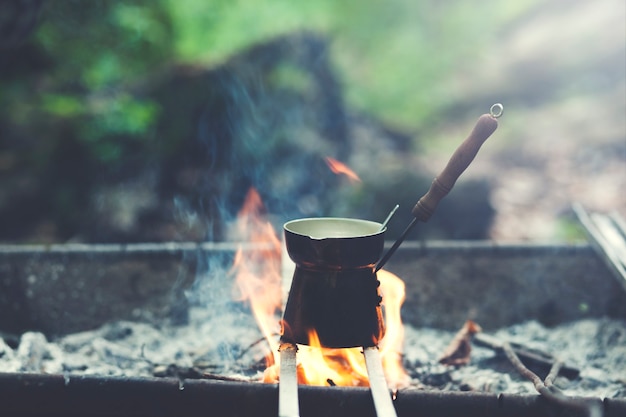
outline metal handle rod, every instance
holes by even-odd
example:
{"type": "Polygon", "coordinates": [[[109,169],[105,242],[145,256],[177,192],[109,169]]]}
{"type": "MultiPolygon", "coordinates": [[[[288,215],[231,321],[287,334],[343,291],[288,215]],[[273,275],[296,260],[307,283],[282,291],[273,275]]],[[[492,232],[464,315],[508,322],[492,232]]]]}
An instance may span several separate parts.
{"type": "Polygon", "coordinates": [[[403,232],[399,238],[395,241],[393,245],[385,254],[379,261],[376,265],[374,272],[378,272],[386,263],[395,252],[401,244],[405,239],[417,222],[417,218],[413,218],[412,220],[403,232]]]}
{"type": "Polygon", "coordinates": [[[435,177],[428,191],[418,201],[412,210],[414,219],[396,241],[392,247],[376,265],[375,272],[381,269],[398,248],[418,220],[426,223],[431,217],[440,201],[449,193],[462,173],[466,170],[473,160],[484,142],[488,139],[498,126],[497,118],[503,114],[503,107],[500,103],[496,103],[490,108],[490,113],[481,115],[469,135],[457,148],[440,174],[435,177]]]}
{"type": "Polygon", "coordinates": [[[377,417],[397,417],[397,416],[384,374],[379,352],[377,347],[365,347],[363,351],[365,358],[366,367],[370,384],[370,388],[376,412],[377,417]]]}
{"type": "Polygon", "coordinates": [[[296,361],[297,346],[289,343],[284,343],[279,346],[280,360],[279,398],[278,417],[299,417],[298,387],[296,361]]]}

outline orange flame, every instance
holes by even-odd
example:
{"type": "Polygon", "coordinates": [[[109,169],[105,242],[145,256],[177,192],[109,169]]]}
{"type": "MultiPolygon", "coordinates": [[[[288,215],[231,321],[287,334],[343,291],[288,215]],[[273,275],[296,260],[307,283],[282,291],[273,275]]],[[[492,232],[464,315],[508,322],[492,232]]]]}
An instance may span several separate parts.
{"type": "Polygon", "coordinates": [[[383,298],[384,317],[386,326],[385,335],[379,345],[383,367],[389,387],[394,390],[408,386],[410,382],[410,378],[403,367],[402,362],[402,355],[404,339],[404,329],[401,317],[401,308],[405,298],[405,286],[403,281],[396,275],[383,269],[377,272],[377,276],[381,284],[380,288],[383,298]]]}
{"type": "Polygon", "coordinates": [[[369,386],[363,355],[360,348],[338,349],[323,348],[315,331],[309,332],[309,346],[299,346],[298,351],[298,382],[302,384],[321,386],[335,385],[344,386],[369,386]]]}
{"type": "Polygon", "coordinates": [[[352,182],[360,182],[361,180],[359,176],[351,169],[343,163],[335,159],[330,157],[325,158],[327,164],[333,173],[340,175],[344,175],[352,182]]]}
{"type": "Polygon", "coordinates": [[[249,189],[244,204],[237,217],[237,229],[239,237],[245,241],[259,246],[253,250],[244,251],[241,246],[236,253],[232,270],[236,275],[236,285],[241,295],[240,299],[249,301],[253,313],[263,335],[270,345],[271,352],[266,357],[267,366],[272,366],[276,361],[274,356],[278,349],[278,343],[275,336],[280,332],[276,315],[281,309],[281,267],[280,263],[281,249],[280,241],[271,225],[262,214],[264,207],[258,192],[254,189],[249,189]]]}
{"type": "MultiPolygon", "coordinates": [[[[277,333],[281,306],[281,267],[280,263],[281,251],[280,242],[270,224],[263,216],[263,205],[257,192],[251,188],[238,217],[237,225],[241,238],[258,245],[260,249],[244,251],[241,247],[236,254],[233,270],[236,275],[236,283],[242,298],[249,301],[256,320],[271,349],[266,358],[267,368],[264,373],[263,382],[274,383],[278,381],[280,371],[278,362],[274,356],[278,351],[277,333]]],[[[322,348],[317,335],[314,331],[309,334],[309,346],[299,346],[297,357],[299,362],[297,371],[299,383],[311,385],[369,386],[365,363],[361,348],[339,349],[322,348]]],[[[394,390],[408,385],[410,379],[402,366],[401,356],[404,334],[400,313],[400,309],[405,297],[404,284],[400,278],[390,272],[381,270],[377,276],[381,283],[380,287],[383,299],[386,333],[379,345],[382,360],[389,387],[394,390]]]]}

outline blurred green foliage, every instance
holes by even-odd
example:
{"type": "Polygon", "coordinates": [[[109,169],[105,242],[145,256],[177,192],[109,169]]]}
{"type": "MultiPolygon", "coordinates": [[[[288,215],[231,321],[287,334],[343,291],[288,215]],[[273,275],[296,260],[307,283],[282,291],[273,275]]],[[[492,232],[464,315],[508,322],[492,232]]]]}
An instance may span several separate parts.
{"type": "MultiPolygon", "coordinates": [[[[178,142],[196,128],[187,118],[196,110],[188,95],[205,95],[215,118],[222,116],[224,98],[210,97],[216,90],[201,83],[175,86],[180,78],[171,78],[166,89],[162,80],[171,68],[185,68],[183,76],[194,77],[194,71],[218,68],[245,50],[280,36],[307,30],[318,33],[328,41],[331,67],[340,82],[340,104],[367,114],[389,126],[414,132],[437,123],[445,109],[460,98],[447,80],[460,75],[466,62],[480,58],[489,42],[495,42],[499,30],[539,1],[489,3],[458,0],[452,6],[433,0],[355,1],[312,0],[300,3],[289,0],[124,0],[114,1],[44,0],[39,25],[33,34],[17,47],[0,52],[9,59],[0,63],[0,127],[9,125],[10,134],[0,137],[0,152],[10,147],[11,158],[45,181],[30,193],[42,197],[30,204],[49,204],[52,215],[68,223],[78,223],[77,214],[85,207],[96,178],[128,169],[140,170],[139,164],[162,161],[176,151],[178,142]]],[[[263,85],[286,95],[320,97],[309,69],[282,63],[272,68],[263,85]]],[[[293,133],[272,131],[272,135],[263,132],[266,148],[251,150],[250,155],[262,160],[273,142],[293,133]]],[[[276,108],[267,103],[263,109],[241,109],[241,117],[266,117],[269,112],[276,113],[276,108]]],[[[290,109],[282,108],[283,118],[289,118],[290,109]]],[[[324,116],[344,109],[328,108],[324,116]]]]}
{"type": "Polygon", "coordinates": [[[522,2],[477,2],[469,0],[459,0],[451,4],[430,0],[425,1],[397,0],[344,1],[320,0],[297,2],[285,0],[263,1],[237,1],[169,0],[164,2],[172,20],[174,50],[178,59],[191,62],[216,63],[254,43],[266,40],[277,35],[304,28],[326,33],[333,41],[333,62],[344,83],[349,104],[400,128],[417,129],[427,120],[435,116],[456,99],[445,80],[455,76],[468,60],[478,59],[488,48],[489,42],[496,42],[498,33],[506,26],[537,4],[537,0],[522,2]]]}
{"type": "MultiPolygon", "coordinates": [[[[520,2],[477,3],[470,0],[458,0],[452,7],[436,1],[352,1],[313,0],[305,2],[288,1],[172,0],[101,1],[58,0],[44,3],[42,22],[35,35],[36,44],[52,62],[44,76],[19,78],[21,85],[11,85],[15,80],[0,81],[0,104],[9,110],[8,118],[14,122],[28,123],[36,118],[48,133],[55,130],[52,125],[74,123],[77,127],[78,139],[86,142],[96,158],[105,163],[123,154],[126,141],[149,140],[159,110],[159,104],[134,94],[133,89],[155,76],[165,67],[181,62],[197,65],[215,65],[253,45],[279,35],[302,29],[310,29],[327,34],[331,42],[332,64],[342,80],[348,105],[369,113],[387,123],[401,128],[418,129],[429,119],[429,123],[457,98],[444,80],[458,73],[465,61],[477,58],[485,48],[477,46],[494,41],[500,27],[488,23],[506,24],[531,7],[536,1],[520,2]]],[[[302,78],[293,72],[281,74],[275,79],[298,88],[306,88],[302,78]]]]}
{"type": "MultiPolygon", "coordinates": [[[[28,50],[18,58],[29,64],[29,53],[46,57],[46,64],[38,68],[31,67],[27,73],[19,73],[0,81],[0,105],[7,109],[6,118],[32,135],[37,132],[50,143],[58,139],[54,135],[69,135],[68,126],[74,126],[70,130],[77,140],[84,142],[97,161],[108,162],[115,160],[124,152],[127,142],[149,139],[151,130],[159,112],[159,105],[133,94],[132,87],[170,61],[172,54],[170,19],[164,8],[150,1],[120,2],[96,1],[87,3],[72,0],[45,2],[40,26],[34,36],[34,51],[28,50]]],[[[45,162],[54,147],[39,146],[36,152],[44,152],[37,159],[45,162]]]]}

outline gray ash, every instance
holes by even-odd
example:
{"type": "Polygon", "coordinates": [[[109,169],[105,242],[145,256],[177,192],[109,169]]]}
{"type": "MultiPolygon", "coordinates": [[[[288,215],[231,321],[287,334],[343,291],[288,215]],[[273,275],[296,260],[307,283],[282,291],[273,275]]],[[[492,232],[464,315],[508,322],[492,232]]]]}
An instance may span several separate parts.
{"type": "MultiPolygon", "coordinates": [[[[244,312],[219,316],[204,309],[193,309],[189,324],[184,326],[155,326],[143,323],[121,321],[108,324],[96,330],[76,333],[49,342],[42,333],[24,332],[17,345],[12,338],[0,339],[0,372],[63,374],[69,377],[76,375],[200,378],[221,378],[257,382],[261,380],[267,347],[251,317],[244,312]]],[[[556,379],[556,385],[569,395],[611,398],[626,397],[626,322],[622,320],[589,319],[547,328],[533,321],[507,327],[492,333],[496,338],[548,353],[564,361],[566,365],[580,370],[579,377],[571,379],[561,376],[556,379]]],[[[532,384],[520,376],[503,355],[473,343],[470,365],[456,367],[439,364],[437,360],[456,332],[405,326],[405,343],[404,364],[412,380],[411,389],[529,394],[536,394],[532,384]]]]}
{"type": "MultiPolygon", "coordinates": [[[[593,396],[604,398],[626,397],[626,322],[620,320],[601,319],[597,320],[583,320],[548,328],[534,321],[503,328],[492,334],[500,340],[517,343],[531,349],[548,353],[564,362],[567,366],[580,369],[579,377],[571,380],[563,376],[557,377],[556,384],[566,395],[593,396]]],[[[520,376],[504,356],[490,349],[472,344],[471,363],[466,366],[452,367],[439,364],[436,359],[452,338],[452,334],[433,329],[415,329],[408,326],[405,337],[405,365],[410,374],[420,381],[425,389],[526,394],[536,393],[532,384],[520,376]]],[[[547,373],[546,369],[544,374],[534,371],[543,379],[547,373]]]]}

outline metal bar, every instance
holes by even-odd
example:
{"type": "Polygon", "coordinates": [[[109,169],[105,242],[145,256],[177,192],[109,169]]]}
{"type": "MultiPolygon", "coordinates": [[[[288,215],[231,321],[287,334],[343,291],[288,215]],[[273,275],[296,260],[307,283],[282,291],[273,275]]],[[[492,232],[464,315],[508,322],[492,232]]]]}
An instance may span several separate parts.
{"type": "Polygon", "coordinates": [[[387,225],[391,219],[398,209],[399,208],[399,204],[396,204],[392,210],[390,212],[382,224],[381,229],[379,230],[383,230],[387,225]]]}
{"type": "Polygon", "coordinates": [[[370,388],[377,416],[380,417],[397,417],[397,416],[384,374],[380,357],[379,352],[377,347],[365,347],[363,351],[370,384],[370,388]]]}
{"type": "Polygon", "coordinates": [[[572,207],[591,240],[596,251],[605,261],[607,265],[613,272],[625,291],[626,289],[626,230],[623,229],[623,220],[614,214],[609,216],[598,213],[593,213],[589,214],[580,204],[576,203],[572,207]]]}
{"type": "MultiPolygon", "coordinates": [[[[269,384],[199,380],[185,380],[182,390],[177,378],[80,376],[37,374],[12,374],[0,372],[0,415],[27,417],[134,417],[142,416],[161,417],[205,417],[210,414],[224,417],[276,417],[278,388],[276,384],[269,384]]],[[[474,417],[529,416],[562,417],[564,411],[537,395],[503,394],[480,392],[451,392],[410,389],[400,391],[394,403],[399,417],[418,416],[474,417]]],[[[319,387],[302,385],[299,389],[302,417],[342,417],[346,416],[375,417],[372,397],[368,389],[357,387],[319,387]]],[[[604,408],[604,417],[622,417],[626,415],[626,398],[609,398],[587,397],[584,401],[599,402],[604,408]]]]}
{"type": "Polygon", "coordinates": [[[284,343],[279,346],[280,360],[279,400],[278,413],[279,417],[299,417],[298,387],[296,361],[297,346],[289,343],[284,343]]]}

